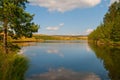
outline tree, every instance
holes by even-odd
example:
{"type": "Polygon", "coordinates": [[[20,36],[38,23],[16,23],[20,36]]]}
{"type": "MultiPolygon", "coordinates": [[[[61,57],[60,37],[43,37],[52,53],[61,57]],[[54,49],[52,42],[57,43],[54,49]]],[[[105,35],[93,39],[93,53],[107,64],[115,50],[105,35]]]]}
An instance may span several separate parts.
{"type": "Polygon", "coordinates": [[[110,6],[108,11],[105,15],[103,20],[103,24],[97,27],[97,29],[92,32],[88,37],[90,38],[88,39],[91,39],[95,41],[95,39],[104,40],[105,43],[106,41],[109,42],[113,41],[111,42],[116,42],[120,41],[120,1],[117,2],[115,2],[110,6]]]}
{"type": "Polygon", "coordinates": [[[104,18],[104,23],[107,27],[109,30],[110,40],[114,41],[117,42],[115,41],[120,41],[120,2],[116,2],[114,3],[110,6],[108,11],[104,18]],[[106,25],[111,24],[108,26],[106,25]]]}
{"type": "Polygon", "coordinates": [[[7,40],[8,30],[10,30],[17,38],[23,36],[27,37],[31,37],[33,32],[37,32],[39,27],[39,26],[33,23],[32,20],[34,15],[32,15],[26,12],[25,9],[26,8],[25,4],[29,2],[26,0],[0,0],[0,20],[1,24],[3,27],[4,35],[4,39],[3,41],[4,45],[4,49],[5,53],[8,53],[7,48],[7,40]]]}
{"type": "Polygon", "coordinates": [[[111,31],[111,34],[110,39],[116,42],[120,41],[120,22],[119,18],[120,20],[120,15],[119,15],[116,20],[115,25],[114,23],[113,27],[111,31]]]}

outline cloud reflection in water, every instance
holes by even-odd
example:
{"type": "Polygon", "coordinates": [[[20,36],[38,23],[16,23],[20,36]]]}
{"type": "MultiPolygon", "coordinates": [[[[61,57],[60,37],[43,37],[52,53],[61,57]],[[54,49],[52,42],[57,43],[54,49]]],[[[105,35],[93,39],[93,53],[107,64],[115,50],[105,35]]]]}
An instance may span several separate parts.
{"type": "Polygon", "coordinates": [[[63,55],[58,49],[48,49],[46,52],[49,54],[56,54],[63,58],[64,57],[64,53],[63,55]]]}
{"type": "Polygon", "coordinates": [[[44,73],[42,74],[38,74],[34,75],[27,79],[25,80],[101,80],[98,75],[96,75],[93,73],[83,73],[77,72],[63,68],[58,68],[60,69],[49,69],[49,72],[44,73]]]}

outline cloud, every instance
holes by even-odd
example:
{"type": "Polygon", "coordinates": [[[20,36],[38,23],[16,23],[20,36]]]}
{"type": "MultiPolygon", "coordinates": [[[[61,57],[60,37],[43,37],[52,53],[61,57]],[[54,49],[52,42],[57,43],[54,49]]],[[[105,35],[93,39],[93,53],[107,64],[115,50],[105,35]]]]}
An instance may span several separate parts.
{"type": "Polygon", "coordinates": [[[118,2],[120,0],[110,0],[110,5],[116,1],[118,2]]]}
{"type": "Polygon", "coordinates": [[[46,51],[48,52],[46,53],[53,54],[59,54],[59,50],[55,49],[50,49],[46,51]]]}
{"type": "Polygon", "coordinates": [[[63,25],[64,27],[64,23],[61,23],[57,26],[49,26],[45,28],[50,31],[55,31],[59,30],[63,25]]]}
{"type": "Polygon", "coordinates": [[[59,24],[59,26],[64,26],[64,23],[60,23],[62,24],[59,24]]]}
{"type": "Polygon", "coordinates": [[[72,10],[78,8],[86,8],[93,7],[101,3],[101,0],[29,0],[32,5],[36,5],[42,7],[48,8],[48,11],[51,11],[49,12],[53,11],[64,12],[72,10]]]}
{"type": "Polygon", "coordinates": [[[48,49],[46,52],[49,54],[56,54],[63,58],[64,57],[64,53],[63,55],[59,50],[54,48],[55,49],[48,49]]]}
{"type": "Polygon", "coordinates": [[[48,27],[45,29],[52,31],[60,30],[59,29],[59,27],[48,27]]]}
{"type": "Polygon", "coordinates": [[[87,29],[85,33],[87,34],[87,35],[91,33],[94,29],[87,29]]]}

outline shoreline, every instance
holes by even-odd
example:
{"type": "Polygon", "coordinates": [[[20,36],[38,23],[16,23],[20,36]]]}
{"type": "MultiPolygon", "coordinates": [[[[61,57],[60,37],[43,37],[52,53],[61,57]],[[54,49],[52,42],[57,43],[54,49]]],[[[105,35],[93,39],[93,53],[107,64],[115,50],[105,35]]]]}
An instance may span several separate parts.
{"type": "Polygon", "coordinates": [[[103,45],[108,46],[117,46],[115,47],[120,46],[120,42],[107,41],[103,41],[97,40],[99,41],[91,40],[88,39],[88,43],[93,44],[100,46],[102,45],[105,46],[103,45]]]}

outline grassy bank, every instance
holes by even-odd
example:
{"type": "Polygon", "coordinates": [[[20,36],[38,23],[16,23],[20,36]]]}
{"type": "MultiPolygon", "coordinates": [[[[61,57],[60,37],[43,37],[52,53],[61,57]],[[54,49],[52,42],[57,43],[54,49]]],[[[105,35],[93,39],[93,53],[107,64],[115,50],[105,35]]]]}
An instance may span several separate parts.
{"type": "Polygon", "coordinates": [[[28,61],[24,56],[16,54],[3,54],[1,51],[0,53],[0,80],[24,80],[24,75],[28,67],[28,61]]]}
{"type": "Polygon", "coordinates": [[[0,45],[0,80],[26,80],[24,78],[26,77],[24,77],[26,70],[27,70],[29,65],[28,64],[28,60],[25,56],[17,54],[20,49],[21,48],[17,45],[15,45],[9,41],[7,47],[8,45],[7,50],[8,48],[8,52],[6,55],[4,52],[3,43],[1,40],[0,45]]]}
{"type": "Polygon", "coordinates": [[[15,43],[28,42],[43,42],[45,40],[41,39],[36,39],[35,37],[29,38],[21,37],[23,38],[17,39],[12,39],[11,42],[15,43]]]}
{"type": "Polygon", "coordinates": [[[75,36],[69,35],[46,35],[36,34],[32,36],[37,40],[41,39],[42,40],[87,40],[87,36],[79,35],[73,35],[75,36]]]}
{"type": "MultiPolygon", "coordinates": [[[[12,39],[9,35],[8,38],[8,42],[18,43],[29,42],[43,42],[47,40],[86,40],[89,38],[87,36],[79,35],[73,35],[75,36],[69,35],[47,35],[39,34],[35,34],[30,38],[23,37],[16,39],[12,39]]],[[[0,42],[1,43],[2,43],[2,39],[0,42]]]]}

